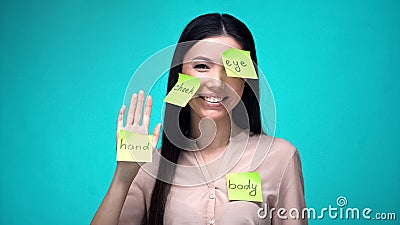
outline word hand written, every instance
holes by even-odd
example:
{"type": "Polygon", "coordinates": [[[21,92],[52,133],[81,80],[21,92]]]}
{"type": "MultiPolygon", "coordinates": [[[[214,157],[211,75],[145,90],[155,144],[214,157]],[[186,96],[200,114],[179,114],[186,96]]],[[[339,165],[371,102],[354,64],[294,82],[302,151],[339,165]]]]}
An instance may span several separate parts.
{"type": "Polygon", "coordinates": [[[150,120],[152,105],[152,98],[149,94],[146,99],[145,109],[143,115],[144,97],[144,93],[141,89],[138,94],[134,93],[131,98],[130,106],[127,115],[126,125],[123,127],[123,119],[126,108],[124,104],[120,110],[117,122],[117,161],[134,162],[152,162],[152,153],[157,145],[160,133],[161,124],[159,124],[154,128],[153,135],[148,135],[148,129],[150,120]]]}

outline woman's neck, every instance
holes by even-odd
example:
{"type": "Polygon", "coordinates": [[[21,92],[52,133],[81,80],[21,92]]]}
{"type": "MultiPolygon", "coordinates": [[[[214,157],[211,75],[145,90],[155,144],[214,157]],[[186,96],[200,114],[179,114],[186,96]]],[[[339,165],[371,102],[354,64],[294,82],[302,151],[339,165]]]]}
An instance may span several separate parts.
{"type": "Polygon", "coordinates": [[[235,124],[231,121],[230,116],[226,116],[220,120],[213,120],[209,118],[202,118],[192,113],[191,118],[191,133],[190,133],[192,137],[197,139],[197,144],[200,149],[215,149],[224,148],[228,145],[230,137],[235,135],[240,132],[241,129],[235,124]]]}

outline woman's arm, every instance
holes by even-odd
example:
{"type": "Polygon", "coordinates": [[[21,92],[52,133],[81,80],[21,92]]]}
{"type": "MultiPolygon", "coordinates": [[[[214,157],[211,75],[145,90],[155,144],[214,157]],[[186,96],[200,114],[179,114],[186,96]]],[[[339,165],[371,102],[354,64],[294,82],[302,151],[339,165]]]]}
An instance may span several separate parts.
{"type": "MultiPolygon", "coordinates": [[[[109,225],[118,224],[121,212],[130,187],[140,168],[139,164],[135,162],[125,162],[119,161],[117,164],[112,182],[100,206],[91,222],[92,225],[96,225],[105,224],[109,225]]],[[[142,124],[140,124],[144,102],[144,92],[140,90],[139,94],[133,94],[131,99],[130,106],[127,116],[126,127],[123,126],[123,118],[126,107],[122,106],[119,113],[117,123],[117,138],[120,130],[123,129],[132,132],[148,135],[148,127],[150,119],[152,104],[152,99],[149,95],[146,100],[146,105],[142,121],[142,124]]],[[[159,124],[154,128],[153,137],[154,135],[153,143],[154,147],[156,146],[159,138],[161,124],[159,124]]]]}
{"type": "Polygon", "coordinates": [[[304,195],[304,183],[303,179],[301,162],[299,154],[296,148],[293,146],[294,150],[293,154],[285,169],[280,186],[279,191],[277,209],[276,207],[277,212],[274,212],[272,224],[283,225],[308,225],[308,218],[302,216],[303,209],[306,208],[305,200],[304,195]]]}
{"type": "Polygon", "coordinates": [[[119,219],[124,202],[131,184],[136,175],[139,170],[139,166],[137,163],[125,162],[118,162],[117,165],[112,182],[109,188],[105,197],[102,202],[93,219],[91,223],[93,225],[108,224],[106,225],[114,224],[118,224],[119,219]]]}

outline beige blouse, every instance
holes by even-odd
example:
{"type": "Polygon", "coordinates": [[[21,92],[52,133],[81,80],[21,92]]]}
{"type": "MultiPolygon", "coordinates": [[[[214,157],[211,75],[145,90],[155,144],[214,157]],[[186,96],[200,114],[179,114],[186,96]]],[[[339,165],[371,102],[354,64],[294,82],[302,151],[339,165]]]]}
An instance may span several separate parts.
{"type": "MultiPolygon", "coordinates": [[[[237,224],[250,225],[307,224],[307,219],[302,219],[302,211],[305,207],[303,178],[299,154],[295,146],[283,139],[264,135],[249,136],[248,131],[244,131],[231,138],[229,144],[223,155],[211,163],[206,165],[199,151],[185,151],[181,153],[164,214],[164,225],[194,224],[211,225],[228,225],[237,224]],[[230,173],[249,172],[257,171],[261,178],[263,202],[229,201],[227,191],[225,174],[230,173]]],[[[157,166],[160,159],[159,154],[155,152],[152,163],[147,163],[140,169],[131,186],[121,213],[119,224],[140,224],[144,214],[145,206],[149,207],[152,191],[155,181],[154,177],[157,173],[157,166]]],[[[193,149],[197,148],[196,144],[192,144],[193,149]]]]}

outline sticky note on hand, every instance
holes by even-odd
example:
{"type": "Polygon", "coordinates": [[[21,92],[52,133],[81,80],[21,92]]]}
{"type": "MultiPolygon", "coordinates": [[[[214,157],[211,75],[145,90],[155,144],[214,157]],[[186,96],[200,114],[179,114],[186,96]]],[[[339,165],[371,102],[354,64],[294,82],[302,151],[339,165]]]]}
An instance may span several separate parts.
{"type": "Polygon", "coordinates": [[[254,79],[258,79],[253,62],[251,58],[250,53],[249,51],[242,50],[234,48],[230,48],[223,52],[222,56],[222,60],[228,77],[234,77],[254,79]]]}
{"type": "Polygon", "coordinates": [[[227,187],[228,193],[228,198],[230,201],[233,200],[252,201],[257,202],[263,202],[261,182],[259,174],[256,172],[247,172],[243,173],[228,173],[226,176],[227,187]]]}
{"type": "Polygon", "coordinates": [[[127,131],[125,130],[120,130],[119,132],[117,146],[117,161],[140,162],[152,162],[152,154],[153,150],[152,143],[152,135],[145,135],[127,131]]]}
{"type": "Polygon", "coordinates": [[[195,77],[194,77],[184,74],[179,73],[179,77],[177,82],[175,85],[165,98],[164,101],[165,102],[176,105],[181,107],[185,107],[186,105],[197,91],[199,89],[200,85],[200,79],[195,77]]]}

